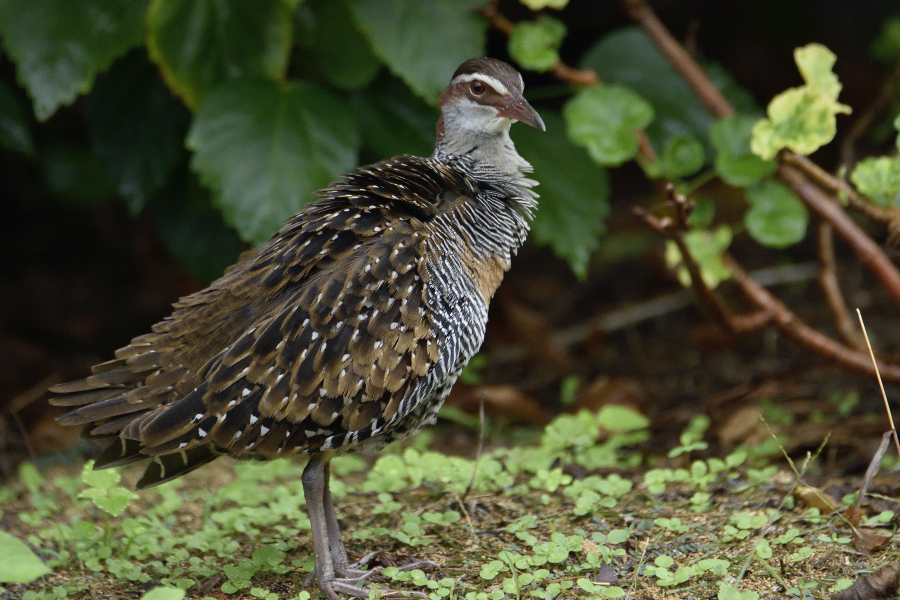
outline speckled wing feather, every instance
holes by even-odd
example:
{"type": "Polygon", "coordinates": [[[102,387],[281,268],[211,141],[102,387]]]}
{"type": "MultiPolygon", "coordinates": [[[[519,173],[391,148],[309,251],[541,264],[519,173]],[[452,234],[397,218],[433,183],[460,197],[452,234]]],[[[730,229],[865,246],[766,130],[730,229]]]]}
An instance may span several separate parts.
{"type": "Polygon", "coordinates": [[[308,453],[359,443],[398,424],[436,384],[426,376],[441,354],[427,303],[429,271],[423,259],[429,221],[478,192],[464,176],[432,160],[401,156],[359,170],[321,193],[322,198],[306,207],[258,253],[251,253],[208,288],[178,301],[172,315],[116,353],[116,359],[95,367],[95,373],[86,379],[53,387],[56,404],[79,407],[61,418],[65,424],[84,424],[86,436],[117,438],[96,463],[100,466],[113,466],[156,456],[138,486],[145,487],[176,477],[222,454],[251,458],[273,458],[288,452],[308,453]]]}

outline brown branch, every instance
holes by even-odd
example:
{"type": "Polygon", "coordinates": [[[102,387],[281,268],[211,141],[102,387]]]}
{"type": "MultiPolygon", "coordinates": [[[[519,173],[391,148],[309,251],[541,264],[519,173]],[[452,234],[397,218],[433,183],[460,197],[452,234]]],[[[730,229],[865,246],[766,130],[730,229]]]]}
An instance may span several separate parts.
{"type": "MultiPolygon", "coordinates": [[[[785,305],[754,280],[730,254],[725,253],[723,258],[734,275],[734,279],[745,295],[761,309],[768,311],[772,316],[772,323],[787,337],[820,355],[832,358],[844,367],[869,376],[875,376],[875,370],[867,354],[850,349],[844,346],[807,325],[785,305]]],[[[900,366],[881,364],[881,377],[894,383],[900,383],[900,366]]]]}
{"type": "MultiPolygon", "coordinates": [[[[650,36],[673,67],[687,82],[712,115],[721,118],[733,115],[736,111],[721,92],[714,86],[705,73],[692,58],[685,48],[675,39],[644,0],[623,0],[626,11],[650,36]]],[[[848,200],[851,206],[873,219],[888,225],[890,234],[893,239],[900,239],[900,208],[883,209],[865,199],[845,181],[823,170],[807,158],[789,151],[783,151],[779,156],[783,161],[791,164],[798,168],[824,188],[835,194],[843,194],[848,200]]],[[[841,234],[841,228],[834,223],[836,229],[841,234]]],[[[853,240],[846,240],[852,244],[853,240]]]]}
{"type": "Polygon", "coordinates": [[[640,207],[635,206],[632,210],[640,218],[645,221],[650,228],[671,240],[677,245],[682,256],[682,263],[689,273],[691,280],[691,287],[702,305],[712,316],[715,321],[726,331],[732,334],[742,333],[741,323],[733,316],[723,300],[715,291],[708,286],[702,276],[701,268],[692,255],[681,233],[673,220],[669,218],[659,218],[640,207]]]}
{"type": "Polygon", "coordinates": [[[849,205],[872,219],[889,225],[900,220],[900,209],[896,208],[885,209],[878,206],[863,197],[846,181],[827,172],[805,156],[789,151],[783,151],[778,155],[782,161],[799,169],[817,184],[824,189],[835,195],[841,195],[847,198],[849,205]]]}
{"type": "Polygon", "coordinates": [[[790,187],[811,211],[830,224],[850,246],[860,261],[876,275],[896,303],[900,305],[900,273],[883,251],[850,217],[842,208],[793,166],[780,165],[776,173],[779,179],[790,187]]]}
{"type": "Polygon", "coordinates": [[[820,264],[821,265],[818,277],[819,283],[831,311],[839,334],[849,346],[859,351],[865,350],[865,344],[855,328],[855,324],[842,294],[837,276],[837,267],[834,253],[833,230],[832,226],[826,222],[820,222],[818,227],[817,236],[820,264]]]}
{"type": "Polygon", "coordinates": [[[654,41],[675,70],[682,76],[711,114],[718,118],[724,118],[735,114],[735,110],[718,88],[714,86],[706,75],[689,53],[671,34],[655,13],[644,0],[623,0],[624,7],[631,18],[641,26],[654,41]]]}
{"type": "MultiPolygon", "coordinates": [[[[833,191],[846,194],[852,205],[888,223],[892,237],[900,233],[900,216],[892,215],[861,198],[847,183],[829,174],[804,157],[786,151],[781,153],[782,161],[775,176],[791,187],[812,211],[831,225],[851,247],[863,263],[873,271],[895,301],[900,305],[900,273],[876,243],[872,241],[838,204],[826,196],[818,186],[811,183],[811,179],[833,191]]],[[[712,83],[677,40],[670,33],[644,0],[623,0],[626,10],[647,32],[670,62],[675,70],[681,74],[714,116],[723,117],[734,113],[734,109],[712,83]]]]}

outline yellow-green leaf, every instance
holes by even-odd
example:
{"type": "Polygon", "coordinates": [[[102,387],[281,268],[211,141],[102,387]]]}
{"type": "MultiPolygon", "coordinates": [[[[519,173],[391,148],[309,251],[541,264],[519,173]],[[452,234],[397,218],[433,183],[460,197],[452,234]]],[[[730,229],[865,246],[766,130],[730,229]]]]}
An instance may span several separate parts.
{"type": "Polygon", "coordinates": [[[836,132],[836,114],[851,113],[851,108],[836,101],[842,86],[832,71],[836,56],[820,44],[811,44],[795,50],[795,59],[806,85],[789,89],[776,96],[770,103],[767,109],[768,118],[762,119],[754,126],[751,149],[755,154],[767,160],[771,159],[784,147],[804,155],[810,154],[833,139],[836,132]]]}

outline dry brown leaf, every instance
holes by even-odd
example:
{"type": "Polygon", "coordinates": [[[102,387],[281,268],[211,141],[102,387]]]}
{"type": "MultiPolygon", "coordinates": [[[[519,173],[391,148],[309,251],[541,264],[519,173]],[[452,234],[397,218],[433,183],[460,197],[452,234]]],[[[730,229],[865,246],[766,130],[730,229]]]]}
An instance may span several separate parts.
{"type": "Polygon", "coordinates": [[[863,510],[858,508],[855,506],[849,506],[843,513],[844,518],[849,522],[855,527],[858,526],[863,515],[865,514],[863,510]]]}
{"type": "Polygon", "coordinates": [[[900,565],[889,565],[874,573],[859,577],[850,587],[834,594],[830,600],[871,600],[883,598],[889,598],[895,595],[900,586],[900,565]]]}
{"type": "Polygon", "coordinates": [[[520,423],[543,426],[549,422],[549,418],[537,401],[521,390],[511,385],[498,384],[471,386],[459,383],[454,388],[447,400],[447,404],[471,414],[479,414],[480,402],[483,400],[485,413],[490,418],[502,419],[507,422],[520,423]]]}
{"type": "Polygon", "coordinates": [[[601,585],[615,586],[619,584],[619,580],[617,575],[611,566],[604,564],[600,568],[594,578],[594,582],[601,585]]]}
{"type": "Polygon", "coordinates": [[[720,444],[725,447],[733,447],[740,444],[745,444],[749,446],[754,446],[770,436],[760,418],[760,409],[755,406],[746,406],[735,411],[727,417],[717,431],[720,444]]]}
{"type": "Polygon", "coordinates": [[[586,409],[592,412],[598,412],[604,405],[613,404],[628,407],[645,415],[649,404],[649,400],[640,382],[634,379],[621,377],[617,378],[601,375],[582,388],[578,394],[574,406],[574,410],[586,409]]]}
{"type": "Polygon", "coordinates": [[[795,500],[810,508],[818,508],[822,514],[830,513],[841,508],[842,504],[838,501],[826,493],[816,488],[802,486],[798,486],[793,495],[795,500]]]}
{"type": "Polygon", "coordinates": [[[864,554],[868,554],[888,543],[892,537],[892,533],[888,531],[879,532],[875,530],[860,529],[856,529],[854,533],[852,542],[856,550],[864,554]]]}

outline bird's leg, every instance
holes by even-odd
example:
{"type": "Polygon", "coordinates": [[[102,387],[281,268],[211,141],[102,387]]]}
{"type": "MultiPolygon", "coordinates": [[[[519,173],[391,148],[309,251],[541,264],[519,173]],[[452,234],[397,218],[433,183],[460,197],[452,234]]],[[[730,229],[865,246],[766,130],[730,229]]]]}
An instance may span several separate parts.
{"type": "MultiPolygon", "coordinates": [[[[344,581],[336,580],[334,554],[332,550],[330,530],[333,529],[337,535],[339,544],[339,534],[333,508],[327,489],[330,454],[312,454],[301,478],[309,516],[313,541],[315,562],[314,573],[318,585],[330,600],[340,600],[338,592],[361,598],[367,598],[369,594],[368,590],[344,581]],[[326,510],[326,497],[330,506],[330,512],[326,510]],[[333,526],[329,523],[329,513],[333,522],[333,526]]],[[[337,551],[338,556],[343,552],[340,544],[337,551]]],[[[342,560],[346,565],[346,556],[342,560]]]]}
{"type": "Polygon", "coordinates": [[[328,542],[331,554],[334,571],[337,576],[350,579],[360,579],[377,572],[350,568],[346,551],[342,542],[340,530],[335,511],[330,490],[330,461],[324,465],[323,505],[328,535],[328,542]]]}

